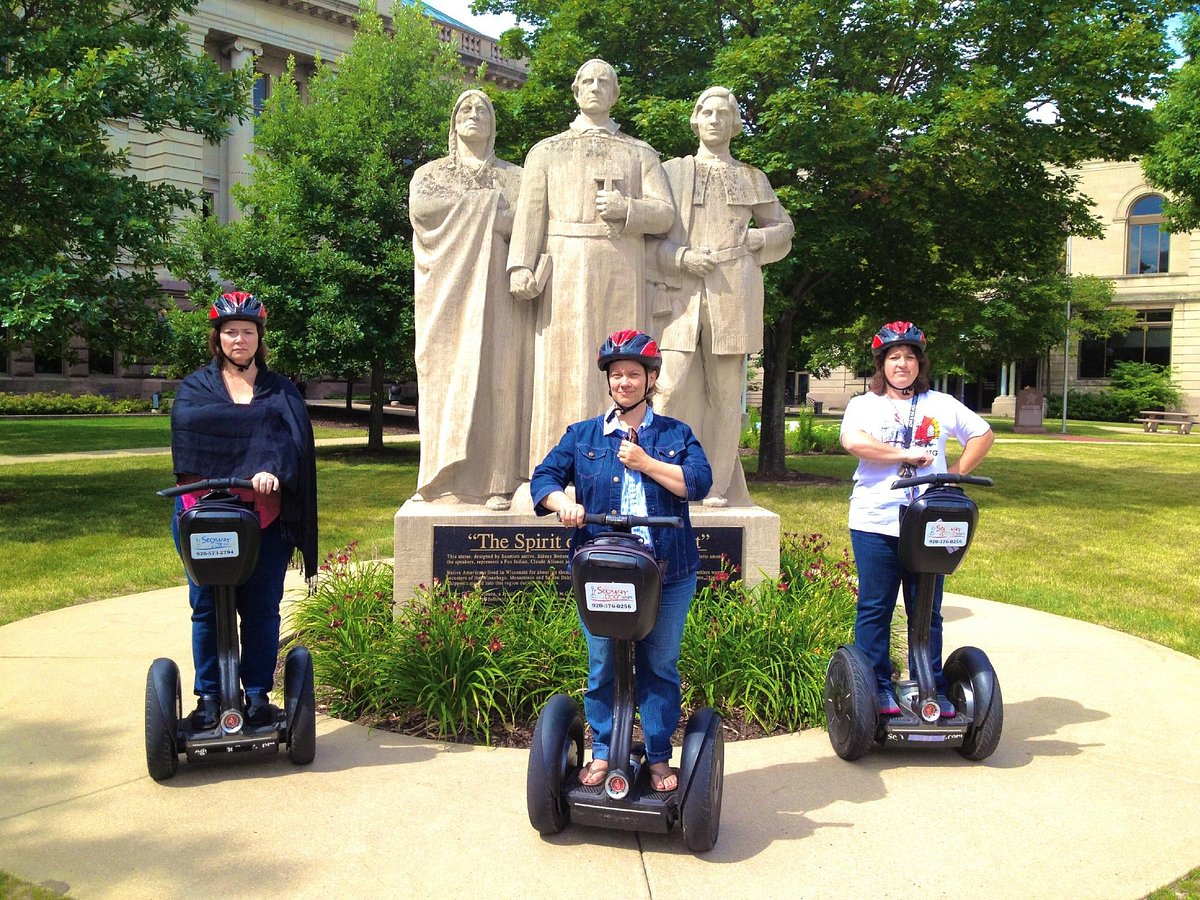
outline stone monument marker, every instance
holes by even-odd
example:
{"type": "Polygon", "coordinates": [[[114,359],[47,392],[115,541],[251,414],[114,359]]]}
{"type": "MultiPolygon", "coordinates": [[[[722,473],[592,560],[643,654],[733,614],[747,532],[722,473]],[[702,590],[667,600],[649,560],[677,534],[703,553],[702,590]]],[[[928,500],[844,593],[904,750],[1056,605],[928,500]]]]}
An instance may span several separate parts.
{"type": "Polygon", "coordinates": [[[1017,394],[1014,416],[1014,433],[1046,433],[1043,418],[1044,412],[1044,398],[1042,392],[1032,387],[1026,387],[1017,394]]]}

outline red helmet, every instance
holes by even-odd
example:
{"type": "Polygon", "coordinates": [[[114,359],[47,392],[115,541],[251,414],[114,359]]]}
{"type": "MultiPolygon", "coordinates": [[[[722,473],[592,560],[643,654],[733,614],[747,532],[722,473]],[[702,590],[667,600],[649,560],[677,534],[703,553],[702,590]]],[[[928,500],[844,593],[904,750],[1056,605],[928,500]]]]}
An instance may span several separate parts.
{"type": "Polygon", "coordinates": [[[259,326],[260,331],[265,325],[267,314],[265,307],[253,294],[241,291],[224,293],[215,301],[209,311],[210,322],[216,327],[230,320],[242,320],[254,322],[259,326]]]}
{"type": "Polygon", "coordinates": [[[874,337],[872,341],[871,348],[873,353],[880,353],[897,344],[910,344],[923,353],[926,347],[926,340],[923,332],[912,323],[907,321],[895,321],[884,325],[874,337]]]}
{"type": "Polygon", "coordinates": [[[600,370],[607,371],[608,366],[614,362],[622,360],[632,360],[640,363],[648,370],[657,371],[661,369],[662,359],[656,343],[649,335],[637,330],[623,330],[612,333],[599,349],[597,362],[600,370]]]}

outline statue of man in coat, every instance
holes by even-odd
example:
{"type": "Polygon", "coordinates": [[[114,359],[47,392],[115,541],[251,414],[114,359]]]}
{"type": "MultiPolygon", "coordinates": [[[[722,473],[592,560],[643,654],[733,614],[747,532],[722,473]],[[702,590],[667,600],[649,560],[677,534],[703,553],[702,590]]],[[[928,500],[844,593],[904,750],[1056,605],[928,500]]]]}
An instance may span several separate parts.
{"type": "Polygon", "coordinates": [[[725,87],[710,87],[696,100],[690,122],[700,141],[695,155],[670,160],[664,164],[676,206],[676,219],[667,238],[649,241],[651,279],[659,284],[651,321],[651,333],[659,334],[664,367],[658,381],[659,405],[663,413],[690,423],[700,440],[713,468],[713,486],[703,505],[714,507],[751,505],[738,455],[747,355],[761,351],[763,343],[764,287],[761,267],[786,257],[795,228],[763,172],[731,157],[730,142],[743,128],[738,99],[725,87]]]}

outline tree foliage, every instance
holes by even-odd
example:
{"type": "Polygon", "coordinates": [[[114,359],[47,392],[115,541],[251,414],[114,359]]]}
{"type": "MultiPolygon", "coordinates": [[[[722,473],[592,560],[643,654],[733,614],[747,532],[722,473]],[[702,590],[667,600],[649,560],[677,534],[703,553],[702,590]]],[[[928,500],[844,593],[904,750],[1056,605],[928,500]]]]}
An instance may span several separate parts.
{"type": "MultiPolygon", "coordinates": [[[[269,307],[269,343],[277,366],[295,374],[348,376],[370,372],[372,393],[371,445],[381,445],[385,376],[410,372],[413,349],[413,264],[407,190],[414,169],[430,159],[445,155],[449,112],[462,83],[462,71],[452,48],[439,40],[434,24],[419,11],[401,2],[393,8],[390,32],[368,0],[356,16],[357,33],[348,52],[333,65],[319,59],[304,100],[291,70],[278,81],[257,124],[252,181],[233,192],[246,213],[243,219],[223,226],[208,221],[192,227],[192,242],[200,262],[195,271],[214,266],[223,277],[260,296],[269,307]]],[[[216,287],[208,283],[201,292],[210,294],[216,287]]]]}
{"type": "Polygon", "coordinates": [[[760,474],[778,474],[783,467],[783,387],[789,360],[821,349],[820,336],[853,333],[861,345],[881,322],[900,317],[919,321],[935,336],[934,353],[986,361],[1042,350],[1017,343],[1064,303],[1068,286],[1060,271],[1063,235],[1095,233],[1087,202],[1068,169],[1090,158],[1125,159],[1148,148],[1154,130],[1149,109],[1130,98],[1155,97],[1171,56],[1164,37],[1164,19],[1182,5],[1176,0],[1095,0],[1091,2],[987,0],[948,4],[914,0],[871,0],[720,2],[713,0],[486,0],[487,9],[510,11],[534,27],[526,42],[532,55],[532,75],[514,102],[516,118],[529,123],[520,136],[521,146],[563,126],[573,68],[589,56],[600,55],[618,67],[626,126],[668,156],[693,151],[687,117],[693,98],[709,84],[724,84],[740,97],[748,128],[733,144],[734,155],[766,172],[797,225],[792,254],[768,270],[768,320],[760,474]]]}
{"type": "Polygon", "coordinates": [[[153,337],[160,334],[158,310],[166,301],[156,283],[154,268],[172,259],[172,220],[194,198],[178,186],[140,180],[130,169],[129,151],[111,138],[112,127],[156,134],[170,128],[189,130],[215,141],[226,132],[229,120],[244,111],[249,81],[242,73],[222,74],[213,60],[191,55],[186,28],[176,17],[196,9],[197,0],[41,0],[0,6],[0,190],[5,208],[0,221],[0,328],[0,341],[62,352],[72,334],[135,352],[152,352],[153,337]]]}
{"type": "Polygon", "coordinates": [[[1164,211],[1171,230],[1179,232],[1200,228],[1200,11],[1194,10],[1184,19],[1178,35],[1186,61],[1172,73],[1165,96],[1155,107],[1155,116],[1160,126],[1161,138],[1143,160],[1143,169],[1151,183],[1171,194],[1164,211]]]}

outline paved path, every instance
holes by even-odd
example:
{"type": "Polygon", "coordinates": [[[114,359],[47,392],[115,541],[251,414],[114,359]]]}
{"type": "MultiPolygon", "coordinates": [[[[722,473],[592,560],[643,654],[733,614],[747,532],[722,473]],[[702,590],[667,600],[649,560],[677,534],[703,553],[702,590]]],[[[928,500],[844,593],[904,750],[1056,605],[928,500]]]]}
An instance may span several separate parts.
{"type": "Polygon", "coordinates": [[[316,763],[299,768],[280,757],[207,767],[182,763],[179,776],[162,786],[148,779],[144,763],[143,704],[146,668],[156,655],[175,658],[191,680],[186,593],[174,588],[58,610],[0,628],[0,868],[81,898],[242,897],[575,897],[647,898],[820,897],[1139,898],[1200,864],[1200,783],[1192,710],[1183,708],[1200,684],[1200,661],[1100,627],[982,600],[946,595],[947,641],[977,644],[990,654],[1004,687],[1006,725],[998,752],[984,763],[969,763],[952,752],[874,752],[855,765],[836,758],[822,730],[728,745],[721,840],[711,853],[693,857],[676,836],[643,836],[575,827],[544,841],[527,824],[524,799],[525,751],[443,745],[321,718],[316,763]]]}

